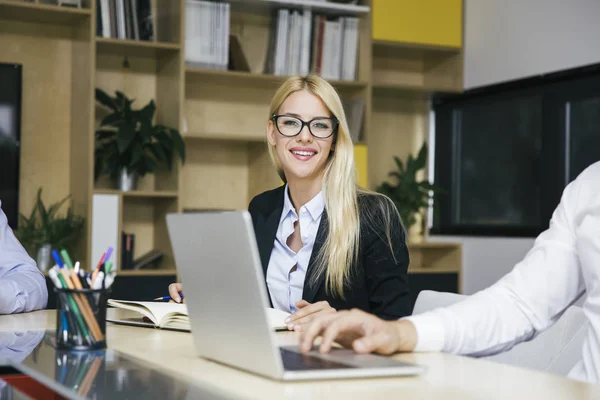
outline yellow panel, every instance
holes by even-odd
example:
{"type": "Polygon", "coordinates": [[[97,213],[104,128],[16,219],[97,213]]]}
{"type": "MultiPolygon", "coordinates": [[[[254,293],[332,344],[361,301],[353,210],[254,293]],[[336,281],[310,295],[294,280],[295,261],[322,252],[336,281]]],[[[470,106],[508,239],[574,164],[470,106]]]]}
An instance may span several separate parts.
{"type": "Polygon", "coordinates": [[[358,144],[354,146],[354,150],[355,164],[357,172],[357,181],[358,185],[364,188],[368,188],[368,159],[367,155],[368,151],[367,146],[358,144]]]}
{"type": "Polygon", "coordinates": [[[438,46],[462,47],[462,0],[373,0],[373,9],[372,13],[373,23],[372,35],[374,40],[380,40],[438,46]]]}

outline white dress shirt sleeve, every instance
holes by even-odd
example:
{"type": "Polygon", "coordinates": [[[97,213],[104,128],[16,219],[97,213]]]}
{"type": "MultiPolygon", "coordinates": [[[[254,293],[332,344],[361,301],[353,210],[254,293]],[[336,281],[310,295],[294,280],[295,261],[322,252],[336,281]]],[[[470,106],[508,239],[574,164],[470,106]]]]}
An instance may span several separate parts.
{"type": "Polygon", "coordinates": [[[45,279],[34,262],[16,238],[8,224],[6,216],[0,207],[0,314],[7,314],[30,311],[45,308],[48,296],[45,279]]]}
{"type": "Polygon", "coordinates": [[[475,294],[461,302],[421,314],[405,318],[413,322],[417,332],[417,346],[415,351],[440,351],[477,356],[491,355],[509,349],[519,342],[532,338],[552,325],[562,314],[584,292],[584,284],[575,245],[576,240],[574,228],[583,217],[585,205],[591,198],[594,186],[598,189],[598,184],[593,181],[599,177],[584,172],[565,189],[560,204],[554,212],[548,229],[537,237],[533,247],[522,261],[517,264],[512,271],[490,287],[475,294]]]}

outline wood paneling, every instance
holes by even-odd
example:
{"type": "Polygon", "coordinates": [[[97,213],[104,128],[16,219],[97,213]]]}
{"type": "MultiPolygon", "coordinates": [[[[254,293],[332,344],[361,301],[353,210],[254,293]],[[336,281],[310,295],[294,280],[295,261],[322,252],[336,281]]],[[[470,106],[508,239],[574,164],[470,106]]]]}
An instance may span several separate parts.
{"type": "Polygon", "coordinates": [[[55,202],[70,194],[70,177],[71,160],[70,156],[72,101],[73,63],[73,48],[72,31],[69,26],[60,26],[14,21],[0,20],[0,62],[23,64],[23,78],[21,132],[20,191],[19,208],[21,213],[30,214],[38,188],[43,186],[43,199],[46,204],[55,202]]]}

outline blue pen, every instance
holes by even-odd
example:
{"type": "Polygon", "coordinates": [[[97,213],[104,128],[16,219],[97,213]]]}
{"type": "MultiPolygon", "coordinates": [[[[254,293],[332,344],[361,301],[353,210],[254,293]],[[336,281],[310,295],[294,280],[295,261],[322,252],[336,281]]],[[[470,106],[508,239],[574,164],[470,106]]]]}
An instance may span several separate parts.
{"type": "MultiPolygon", "coordinates": [[[[159,297],[160,298],[155,298],[154,301],[165,301],[172,300],[172,297],[168,295],[167,296],[159,297]]],[[[183,293],[180,293],[180,296],[183,300],[183,293]]]]}
{"type": "Polygon", "coordinates": [[[55,261],[60,268],[63,268],[63,264],[64,265],[61,258],[60,257],[59,253],[55,250],[53,250],[52,253],[52,255],[55,261]]]}

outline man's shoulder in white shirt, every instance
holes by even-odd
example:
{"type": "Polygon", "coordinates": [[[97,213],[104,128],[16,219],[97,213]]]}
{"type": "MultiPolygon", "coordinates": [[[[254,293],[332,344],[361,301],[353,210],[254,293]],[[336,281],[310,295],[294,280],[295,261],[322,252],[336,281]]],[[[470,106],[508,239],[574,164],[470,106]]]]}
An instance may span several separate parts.
{"type": "Polygon", "coordinates": [[[512,271],[490,287],[457,304],[409,317],[415,326],[418,338],[416,351],[447,351],[465,354],[491,354],[508,349],[520,341],[529,339],[555,322],[561,314],[586,288],[580,272],[581,267],[577,251],[577,228],[588,215],[600,215],[600,161],[587,168],[565,188],[561,201],[554,213],[548,229],[538,236],[532,249],[521,262],[516,265],[512,271]]]}

